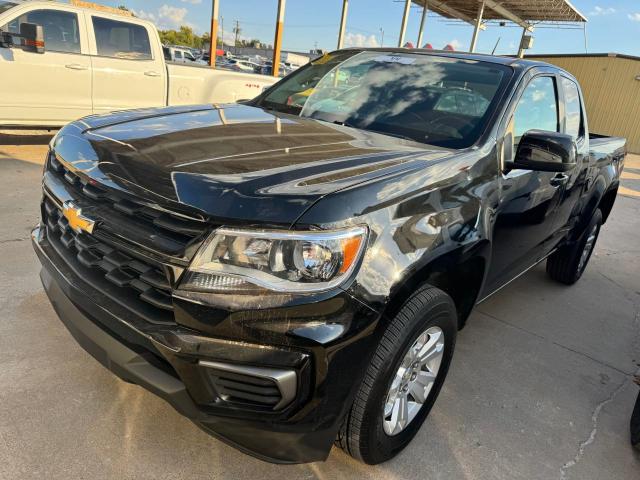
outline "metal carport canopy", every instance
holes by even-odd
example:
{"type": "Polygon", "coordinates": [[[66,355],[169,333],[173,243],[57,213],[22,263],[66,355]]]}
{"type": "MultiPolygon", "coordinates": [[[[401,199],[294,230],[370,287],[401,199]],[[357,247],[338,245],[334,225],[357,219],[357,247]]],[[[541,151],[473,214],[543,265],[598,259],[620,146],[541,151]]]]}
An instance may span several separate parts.
{"type": "MultiPolygon", "coordinates": [[[[418,38],[421,39],[426,11],[430,10],[445,18],[459,20],[469,23],[475,27],[469,51],[474,52],[479,32],[484,27],[483,22],[487,20],[508,21],[512,22],[524,28],[523,36],[528,32],[532,31],[534,26],[539,23],[570,22],[587,22],[586,17],[579,12],[568,0],[406,0],[406,4],[413,3],[423,7],[423,14],[418,38]]],[[[405,14],[403,18],[403,26],[401,30],[400,43],[404,42],[404,32],[409,8],[405,8],[405,14]]],[[[519,56],[522,56],[524,47],[520,48],[519,56]]]]}
{"type": "MultiPolygon", "coordinates": [[[[512,21],[508,13],[526,22],[587,22],[586,18],[567,0],[504,0],[490,1],[486,0],[483,18],[487,20],[501,20],[512,21]]],[[[422,6],[426,3],[429,10],[433,11],[444,17],[463,20],[476,19],[479,6],[482,2],[478,0],[412,0],[416,4],[422,6]]]]}

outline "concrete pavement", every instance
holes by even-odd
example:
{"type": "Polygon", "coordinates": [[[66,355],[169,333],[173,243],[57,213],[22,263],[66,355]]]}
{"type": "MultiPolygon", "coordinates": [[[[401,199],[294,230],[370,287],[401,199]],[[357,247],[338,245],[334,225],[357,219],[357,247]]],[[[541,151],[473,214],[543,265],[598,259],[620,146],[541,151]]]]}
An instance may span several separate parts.
{"type": "Polygon", "coordinates": [[[38,264],[28,239],[30,228],[37,222],[41,168],[39,161],[47,149],[40,144],[12,149],[0,140],[0,253],[0,331],[0,479],[129,479],[191,478],[196,479],[331,479],[335,478],[428,479],[639,479],[640,457],[632,452],[628,439],[629,416],[638,390],[630,378],[640,367],[640,157],[628,161],[624,196],[620,196],[582,281],[570,288],[550,282],[540,265],[479,306],[460,336],[449,376],[431,415],[411,445],[394,460],[376,467],[363,466],[335,448],[326,463],[295,466],[276,466],[257,461],[204,434],[156,396],[115,378],[80,348],[61,325],[43,293],[38,278],[38,264]]]}

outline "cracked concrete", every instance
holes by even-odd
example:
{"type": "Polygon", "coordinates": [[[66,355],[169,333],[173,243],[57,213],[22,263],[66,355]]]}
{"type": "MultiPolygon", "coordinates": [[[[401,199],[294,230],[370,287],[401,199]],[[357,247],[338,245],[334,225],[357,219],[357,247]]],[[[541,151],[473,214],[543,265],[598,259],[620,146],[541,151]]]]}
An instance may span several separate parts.
{"type": "Polygon", "coordinates": [[[589,434],[589,437],[584,441],[580,443],[578,451],[575,457],[571,460],[563,465],[561,469],[561,478],[566,479],[567,471],[577,465],[584,455],[587,447],[595,441],[598,429],[598,419],[604,406],[612,402],[615,398],[629,382],[629,379],[625,379],[621,385],[615,389],[607,399],[597,405],[593,412],[591,419],[593,428],[589,434]]]}
{"type": "Polygon", "coordinates": [[[549,281],[540,265],[479,306],[460,336],[449,377],[429,418],[410,446],[391,462],[375,467],[361,465],[334,448],[326,463],[297,466],[272,466],[246,456],[201,432],[151,393],[119,381],[81,350],[61,325],[44,296],[37,277],[38,265],[27,239],[31,226],[38,220],[40,165],[0,158],[0,177],[13,188],[0,190],[0,312],[0,479],[51,479],[83,478],[102,479],[236,478],[295,479],[302,478],[459,479],[637,479],[640,474],[640,458],[632,452],[628,440],[629,417],[639,388],[630,380],[640,364],[640,260],[637,247],[640,228],[640,200],[621,196],[601,236],[594,257],[582,280],[571,288],[549,281]]]}

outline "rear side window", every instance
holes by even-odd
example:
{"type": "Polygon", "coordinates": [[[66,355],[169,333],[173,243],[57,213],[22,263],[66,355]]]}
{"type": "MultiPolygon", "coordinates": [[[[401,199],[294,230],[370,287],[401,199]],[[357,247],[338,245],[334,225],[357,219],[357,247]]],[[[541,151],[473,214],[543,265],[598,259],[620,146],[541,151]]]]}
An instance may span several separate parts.
{"type": "Polygon", "coordinates": [[[142,26],[126,22],[117,21],[95,16],[92,18],[98,55],[103,56],[134,60],[148,60],[152,58],[149,36],[147,30],[142,26]]]}
{"type": "Polygon", "coordinates": [[[63,11],[45,9],[29,11],[0,28],[0,30],[11,33],[19,34],[21,23],[33,23],[42,26],[45,39],[45,47],[47,51],[69,53],[81,53],[80,37],[77,14],[63,11]]]}
{"type": "Polygon", "coordinates": [[[182,52],[178,50],[175,50],[174,53],[175,59],[178,60],[182,60],[183,56],[182,57],[182,52]]]}
{"type": "Polygon", "coordinates": [[[576,140],[583,135],[582,116],[582,112],[579,91],[577,85],[572,81],[563,77],[561,81],[563,88],[565,103],[565,114],[566,116],[565,133],[572,136],[576,140]]]}

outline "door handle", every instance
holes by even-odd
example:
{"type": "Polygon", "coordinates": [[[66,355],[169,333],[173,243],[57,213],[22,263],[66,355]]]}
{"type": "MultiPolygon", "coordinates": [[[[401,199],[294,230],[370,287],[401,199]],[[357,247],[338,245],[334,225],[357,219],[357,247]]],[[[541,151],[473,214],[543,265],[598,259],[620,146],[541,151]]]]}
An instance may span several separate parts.
{"type": "Polygon", "coordinates": [[[79,64],[68,64],[64,66],[68,69],[77,70],[88,70],[89,67],[85,65],[79,64]]]}
{"type": "Polygon", "coordinates": [[[563,173],[560,173],[550,180],[550,182],[552,186],[559,186],[563,185],[568,181],[569,177],[569,176],[563,173]]]}
{"type": "Polygon", "coordinates": [[[151,77],[159,77],[162,75],[158,72],[154,71],[148,71],[144,72],[145,75],[151,77]]]}

